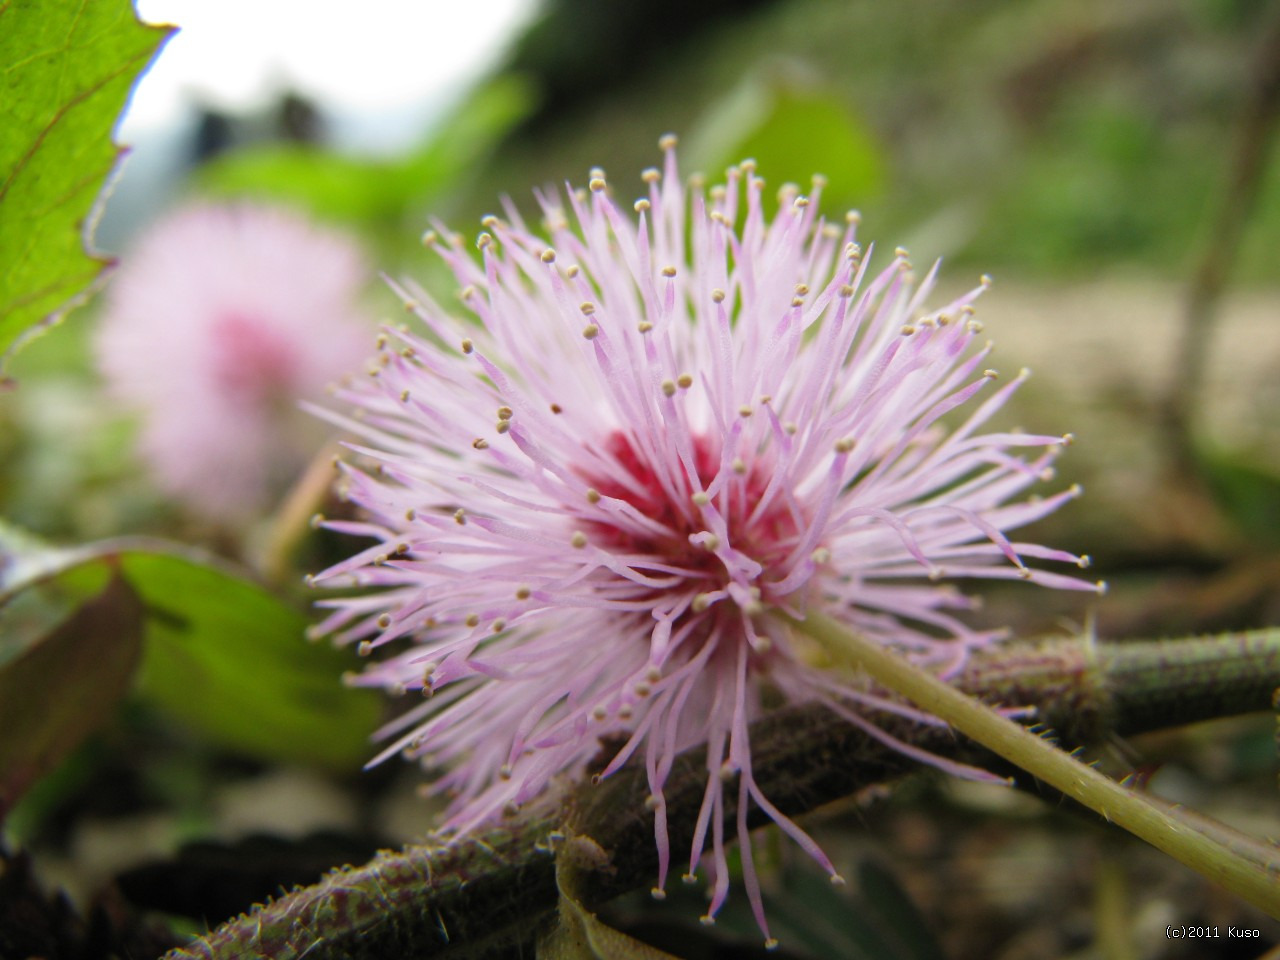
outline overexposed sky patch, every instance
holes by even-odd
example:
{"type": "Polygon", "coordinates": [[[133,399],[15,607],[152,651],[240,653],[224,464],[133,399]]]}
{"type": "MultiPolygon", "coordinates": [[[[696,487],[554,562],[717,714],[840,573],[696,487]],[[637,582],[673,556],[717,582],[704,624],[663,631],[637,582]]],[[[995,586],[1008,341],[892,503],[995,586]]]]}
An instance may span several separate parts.
{"type": "Polygon", "coordinates": [[[492,67],[518,29],[535,13],[536,0],[363,0],[359,3],[314,0],[136,0],[140,15],[149,22],[177,24],[181,28],[137,89],[121,132],[125,139],[139,131],[171,123],[197,103],[233,113],[261,107],[286,89],[308,95],[332,115],[394,115],[451,95],[492,67]]]}

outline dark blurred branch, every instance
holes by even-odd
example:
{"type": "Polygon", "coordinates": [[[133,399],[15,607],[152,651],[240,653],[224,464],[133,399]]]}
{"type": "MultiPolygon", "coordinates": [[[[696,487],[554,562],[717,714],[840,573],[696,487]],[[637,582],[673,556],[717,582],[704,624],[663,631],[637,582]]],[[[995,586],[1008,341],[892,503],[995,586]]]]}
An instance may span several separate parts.
{"type": "Polygon", "coordinates": [[[1188,290],[1183,336],[1165,408],[1167,437],[1174,464],[1183,475],[1190,475],[1196,463],[1192,435],[1196,406],[1199,402],[1209,346],[1210,329],[1264,177],[1280,108],[1280,3],[1273,3],[1250,71],[1249,86],[1230,155],[1225,192],[1188,290]]]}
{"type": "MultiPolygon", "coordinates": [[[[482,958],[531,940],[537,928],[556,908],[555,864],[546,842],[559,818],[522,819],[453,845],[417,845],[382,854],[363,867],[338,869],[312,887],[298,890],[225,924],[189,946],[167,954],[168,960],[226,960],[259,956],[337,960],[393,956],[482,958]]],[[[1037,718],[1071,744],[1162,729],[1210,718],[1267,710],[1280,683],[1280,629],[1198,639],[1094,645],[1073,640],[1009,647],[976,659],[958,681],[961,688],[989,702],[1036,706],[1037,718]]],[[[908,774],[919,766],[821,707],[809,704],[779,711],[752,725],[753,772],[767,795],[785,814],[799,815],[831,801],[908,774]]],[[[652,817],[643,804],[648,789],[642,771],[628,769],[599,785],[578,791],[569,820],[577,833],[589,836],[612,855],[611,867],[592,876],[587,908],[652,882],[656,869],[652,817]]],[[[687,849],[703,791],[705,771],[701,749],[680,756],[666,786],[672,850],[687,849]]],[[[876,719],[890,733],[934,753],[981,764],[991,756],[948,730],[883,716],[876,719]]],[[[734,791],[726,791],[726,820],[735,818],[734,791]]]]}

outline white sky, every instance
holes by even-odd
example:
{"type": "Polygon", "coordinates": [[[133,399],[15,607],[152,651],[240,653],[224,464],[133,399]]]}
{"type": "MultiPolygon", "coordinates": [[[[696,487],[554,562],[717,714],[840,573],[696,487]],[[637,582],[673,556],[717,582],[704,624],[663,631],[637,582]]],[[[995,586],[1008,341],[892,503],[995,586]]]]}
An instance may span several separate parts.
{"type": "MultiPolygon", "coordinates": [[[[136,0],[140,15],[149,22],[175,24],[182,27],[137,89],[121,130],[124,141],[146,129],[171,125],[195,102],[232,111],[258,107],[286,88],[311,96],[331,118],[384,118],[433,112],[498,60],[513,34],[535,13],[535,0],[250,0],[136,0]]],[[[410,141],[421,133],[421,129],[405,132],[410,141]]]]}

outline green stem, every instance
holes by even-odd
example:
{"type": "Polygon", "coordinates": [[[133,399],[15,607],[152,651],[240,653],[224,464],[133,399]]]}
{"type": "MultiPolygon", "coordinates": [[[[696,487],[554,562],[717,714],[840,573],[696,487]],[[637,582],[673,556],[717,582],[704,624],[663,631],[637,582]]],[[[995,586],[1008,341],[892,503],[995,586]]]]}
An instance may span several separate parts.
{"type": "Polygon", "coordinates": [[[834,654],[853,658],[875,682],[906,698],[1000,756],[1067,795],[1275,917],[1280,917],[1280,879],[1263,865],[1238,856],[1190,824],[1117,783],[979,701],[905,661],[901,656],[859,635],[832,618],[811,611],[804,621],[794,621],[794,625],[834,654]]]}

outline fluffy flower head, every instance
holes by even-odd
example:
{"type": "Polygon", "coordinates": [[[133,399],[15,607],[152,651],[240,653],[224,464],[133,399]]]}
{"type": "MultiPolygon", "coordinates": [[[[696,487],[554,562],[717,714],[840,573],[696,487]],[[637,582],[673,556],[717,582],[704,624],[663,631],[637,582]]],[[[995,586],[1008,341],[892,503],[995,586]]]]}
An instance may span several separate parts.
{"type": "Polygon", "coordinates": [[[140,449],[164,491],[212,517],[228,520],[252,516],[308,456],[322,435],[312,419],[297,409],[299,399],[320,397],[326,384],[356,365],[368,351],[368,327],[360,321],[357,300],[367,272],[356,245],[341,234],[317,228],[298,215],[267,207],[198,205],[181,209],[154,225],[124,259],[111,284],[97,342],[99,365],[114,396],[141,415],[140,449]]]}
{"type": "Polygon", "coordinates": [[[969,629],[956,615],[969,601],[943,579],[1012,578],[1068,589],[1096,589],[1072,576],[1033,568],[1027,560],[1085,565],[1084,557],[1010,539],[1009,532],[1058,508],[1076,489],[1029,501],[1015,498],[1043,478],[1067,437],[980,431],[1023,379],[998,383],[971,303],[986,284],[937,310],[924,306],[934,273],[918,282],[904,250],[876,270],[856,239],[857,216],[832,226],[818,216],[819,182],[808,196],[784,187],[776,218],[763,213],[763,182],[747,162],[707,193],[681,186],[670,142],[663,171],[648,170],[635,218],[619,209],[598,170],[586,190],[540,197],[547,238],[528,230],[514,209],[484,220],[479,263],[456,236],[433,232],[425,238],[454,270],[469,319],[459,319],[416,287],[401,290],[426,330],[389,329],[377,374],[339,393],[360,415],[337,419],[364,438],[355,449],[376,471],[346,468],[346,491],[370,519],[331,525],[377,542],[316,580],[386,588],[325,602],[334,612],[318,629],[360,644],[363,654],[400,640],[352,682],[429,695],[383,732],[401,735],[387,750],[422,758],[454,800],[446,827],[464,831],[536,797],[559,772],[582,772],[608,735],[625,743],[598,775],[607,776],[635,756],[648,772],[663,888],[671,864],[663,786],[679,751],[707,743],[707,787],[687,865],[691,876],[710,844],[713,917],[729,889],[722,818],[724,791],[738,791],[745,885],[764,929],[744,812],[754,802],[835,876],[826,855],[761,793],[752,777],[748,728],[767,689],[794,701],[822,701],[877,735],[858,707],[906,710],[809,664],[791,621],[817,608],[938,672],[954,671],[993,635],[969,629]]]}

